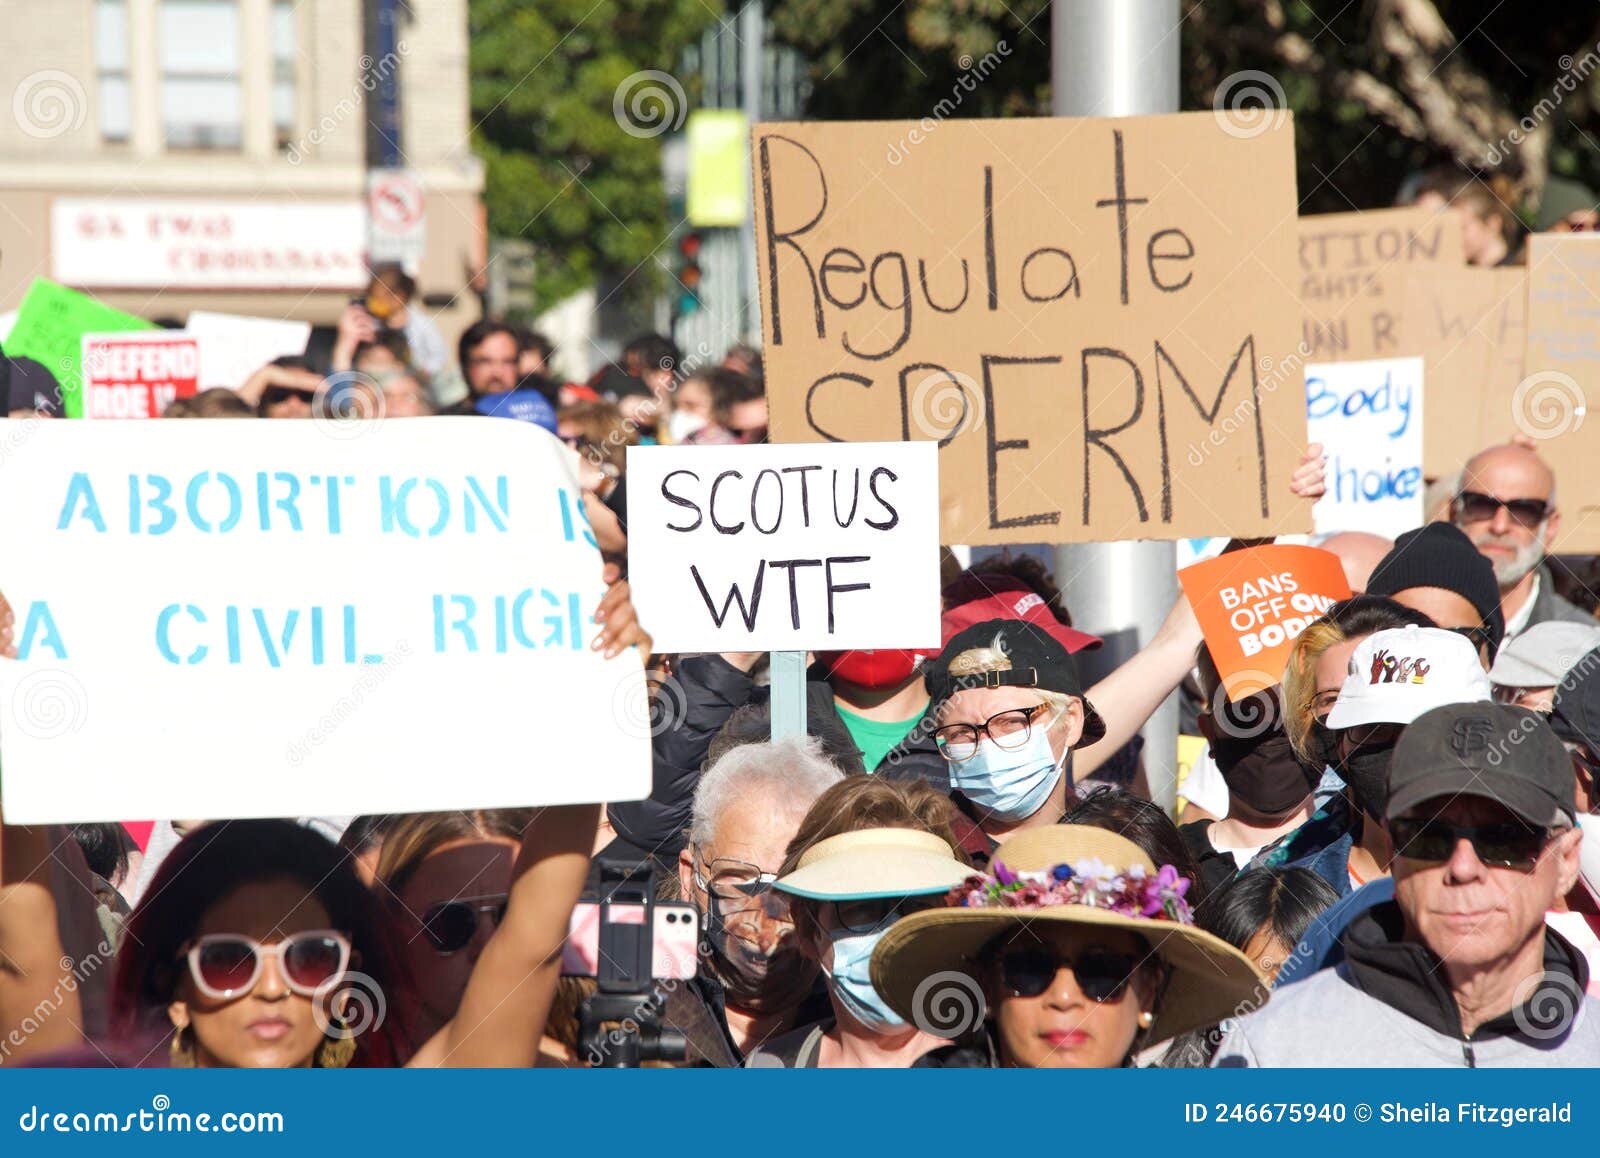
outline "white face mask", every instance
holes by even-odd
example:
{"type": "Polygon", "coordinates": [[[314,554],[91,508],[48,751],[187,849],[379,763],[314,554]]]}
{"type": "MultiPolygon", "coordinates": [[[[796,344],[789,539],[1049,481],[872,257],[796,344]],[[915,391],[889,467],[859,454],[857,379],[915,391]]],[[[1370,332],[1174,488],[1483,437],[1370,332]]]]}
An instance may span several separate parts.
{"type": "Polygon", "coordinates": [[[674,411],[668,416],[667,425],[668,436],[673,443],[680,443],[693,434],[710,424],[706,417],[681,411],[674,411]]]}
{"type": "Polygon", "coordinates": [[[1577,818],[1577,823],[1583,835],[1580,847],[1580,879],[1595,900],[1600,903],[1600,815],[1581,814],[1577,818]]]}

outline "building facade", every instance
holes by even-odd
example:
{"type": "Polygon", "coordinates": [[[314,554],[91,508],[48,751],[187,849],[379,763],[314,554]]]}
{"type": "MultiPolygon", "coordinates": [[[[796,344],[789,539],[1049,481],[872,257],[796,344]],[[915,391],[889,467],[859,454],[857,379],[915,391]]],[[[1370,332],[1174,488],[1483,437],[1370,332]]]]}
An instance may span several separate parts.
{"type": "Polygon", "coordinates": [[[34,277],[45,277],[91,292],[112,306],[150,318],[184,320],[194,308],[330,324],[365,281],[369,219],[378,199],[391,236],[403,235],[424,302],[449,340],[478,317],[485,250],[481,165],[470,151],[467,0],[398,4],[392,36],[374,32],[381,0],[2,0],[6,51],[0,54],[0,99],[9,98],[9,116],[0,113],[0,310],[14,310],[34,277]],[[370,170],[388,158],[411,174],[398,185],[421,197],[384,196],[370,170]],[[398,106],[397,132],[381,129],[391,92],[398,106]]]}

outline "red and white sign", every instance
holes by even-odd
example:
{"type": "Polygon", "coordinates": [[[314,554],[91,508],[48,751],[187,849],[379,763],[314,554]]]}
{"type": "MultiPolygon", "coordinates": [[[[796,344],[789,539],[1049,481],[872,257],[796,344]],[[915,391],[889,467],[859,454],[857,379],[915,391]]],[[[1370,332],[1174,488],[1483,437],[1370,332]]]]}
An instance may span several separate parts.
{"type": "Polygon", "coordinates": [[[381,169],[370,171],[368,185],[368,256],[372,262],[398,262],[414,273],[424,257],[426,244],[425,225],[425,201],[422,183],[415,173],[402,169],[381,169]]]}
{"type": "Polygon", "coordinates": [[[53,279],[78,288],[292,289],[352,290],[366,286],[367,210],[359,199],[337,200],[236,201],[189,199],[62,198],[52,204],[51,268],[53,279]]]}
{"type": "Polygon", "coordinates": [[[83,418],[143,419],[160,417],[168,405],[177,398],[191,397],[197,392],[200,370],[199,341],[183,331],[151,331],[82,335],[81,367],[84,393],[83,418]]]}

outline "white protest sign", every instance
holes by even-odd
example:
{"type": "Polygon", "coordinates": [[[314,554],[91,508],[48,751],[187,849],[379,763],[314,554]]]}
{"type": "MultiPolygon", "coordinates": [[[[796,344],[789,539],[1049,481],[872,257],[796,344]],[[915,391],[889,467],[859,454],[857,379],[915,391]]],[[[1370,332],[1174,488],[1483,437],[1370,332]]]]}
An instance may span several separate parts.
{"type": "Polygon", "coordinates": [[[257,370],[279,356],[304,354],[311,331],[310,322],[193,311],[187,320],[186,331],[201,342],[201,388],[224,387],[237,390],[257,370]]]}
{"type": "Polygon", "coordinates": [[[92,419],[106,418],[135,419],[159,418],[174,399],[191,397],[197,392],[200,369],[199,342],[185,331],[150,330],[100,334],[86,333],[81,337],[82,417],[92,419]]]}
{"type": "Polygon", "coordinates": [[[1310,440],[1324,444],[1327,456],[1326,495],[1312,508],[1316,532],[1364,530],[1391,538],[1423,522],[1423,358],[1409,357],[1333,363],[1313,363],[1306,366],[1307,414],[1310,440]]]}
{"type": "Polygon", "coordinates": [[[927,442],[629,448],[627,473],[630,577],[635,605],[660,649],[668,651],[828,650],[938,647],[940,640],[937,444],[927,442]]]}
{"type": "Polygon", "coordinates": [[[31,824],[156,816],[220,818],[430,811],[638,799],[650,789],[650,735],[642,660],[633,650],[609,662],[590,649],[603,565],[585,524],[569,451],[532,424],[436,419],[385,422],[146,423],[132,439],[120,423],[0,421],[0,543],[0,586],[15,609],[18,661],[0,660],[0,803],[6,822],[31,824]]]}

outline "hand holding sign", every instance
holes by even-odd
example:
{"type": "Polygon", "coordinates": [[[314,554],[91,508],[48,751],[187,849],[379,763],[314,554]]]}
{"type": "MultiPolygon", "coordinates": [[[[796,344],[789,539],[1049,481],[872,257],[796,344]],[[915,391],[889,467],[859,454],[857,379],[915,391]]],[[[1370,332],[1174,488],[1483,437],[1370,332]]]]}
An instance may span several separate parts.
{"type": "Polygon", "coordinates": [[[1224,554],[1179,571],[1179,581],[1200,622],[1206,644],[1231,702],[1279,682],[1294,640],[1305,627],[1326,612],[1328,606],[1351,595],[1339,558],[1330,552],[1303,546],[1267,545],[1224,554]]]}

